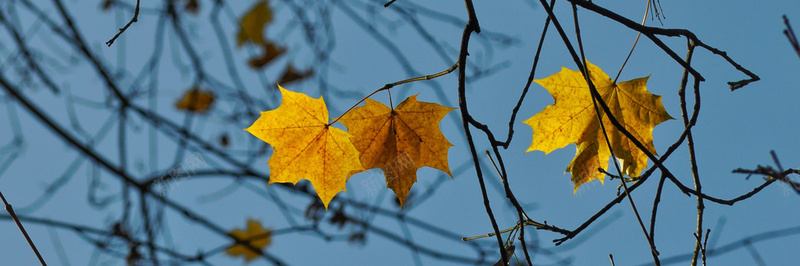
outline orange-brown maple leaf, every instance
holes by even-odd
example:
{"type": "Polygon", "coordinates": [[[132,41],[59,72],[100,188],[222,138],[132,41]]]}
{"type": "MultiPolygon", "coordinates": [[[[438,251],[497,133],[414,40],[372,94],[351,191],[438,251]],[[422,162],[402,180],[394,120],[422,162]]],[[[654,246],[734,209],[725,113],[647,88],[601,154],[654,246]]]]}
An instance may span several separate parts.
{"type": "MultiPolygon", "coordinates": [[[[537,150],[547,153],[575,142],[577,146],[577,154],[565,171],[571,173],[575,191],[584,183],[597,179],[603,182],[604,173],[598,172],[598,168],[607,169],[611,154],[596,114],[589,88],[581,72],[562,68],[562,72],[535,81],[546,88],[554,98],[554,103],[524,122],[533,128],[533,141],[527,152],[537,150]]],[[[652,94],[646,90],[647,77],[639,78],[615,84],[599,67],[587,62],[591,79],[602,99],[609,107],[614,118],[651,152],[655,154],[652,132],[653,128],[658,124],[672,118],[666,111],[661,101],[661,96],[652,94]]],[[[613,125],[601,110],[602,121],[612,148],[621,165],[621,173],[636,178],[647,165],[647,156],[613,125]]]]}
{"type": "MultiPolygon", "coordinates": [[[[263,52],[262,56],[257,56],[252,58],[248,60],[248,65],[255,69],[259,69],[270,63],[277,58],[282,55],[286,53],[287,49],[288,48],[280,46],[270,41],[266,41],[266,43],[261,45],[263,52]]],[[[277,82],[280,84],[286,84],[283,82],[277,82]]]]}
{"type": "Polygon", "coordinates": [[[216,97],[211,90],[201,90],[196,87],[193,87],[186,92],[175,104],[176,108],[182,110],[189,112],[204,112],[209,110],[214,101],[216,97]]]}
{"type": "Polygon", "coordinates": [[[385,175],[387,186],[395,192],[402,206],[412,186],[417,180],[416,169],[426,166],[441,170],[452,177],[449,167],[447,153],[452,144],[445,138],[439,128],[439,123],[446,114],[455,108],[444,107],[438,104],[417,101],[415,95],[406,99],[394,109],[374,100],[367,99],[365,106],[356,108],[341,117],[339,121],[343,123],[354,138],[354,144],[361,153],[360,159],[365,168],[381,168],[385,175]]]}
{"type": "Polygon", "coordinates": [[[340,129],[328,125],[329,118],[327,109],[322,97],[314,99],[304,94],[289,91],[278,85],[283,97],[280,106],[274,110],[262,112],[260,117],[250,127],[245,130],[274,147],[274,151],[268,163],[270,167],[270,177],[269,184],[280,182],[290,182],[295,184],[301,179],[309,180],[326,208],[331,200],[338,192],[346,190],[345,184],[352,174],[364,171],[358,157],[359,153],[351,141],[350,134],[340,129]]]}
{"type": "Polygon", "coordinates": [[[314,72],[312,68],[302,71],[296,69],[293,64],[289,64],[279,79],[278,83],[283,84],[287,84],[295,82],[312,76],[314,72]]]}

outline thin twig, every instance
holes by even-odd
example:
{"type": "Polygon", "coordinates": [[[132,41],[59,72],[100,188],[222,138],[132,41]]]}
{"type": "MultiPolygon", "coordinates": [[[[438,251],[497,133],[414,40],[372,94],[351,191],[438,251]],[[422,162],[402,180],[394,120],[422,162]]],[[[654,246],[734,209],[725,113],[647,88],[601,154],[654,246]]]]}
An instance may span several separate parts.
{"type": "MultiPolygon", "coordinates": [[[[568,231],[545,223],[543,224],[532,220],[528,220],[524,222],[525,223],[515,225],[514,227],[508,228],[500,231],[501,235],[503,233],[509,232],[513,230],[518,228],[522,228],[525,226],[533,226],[538,229],[542,229],[557,232],[564,234],[571,233],[568,231]]],[[[461,241],[468,241],[494,236],[497,234],[493,232],[491,232],[486,234],[477,236],[467,237],[463,237],[461,241]]]]}
{"type": "MultiPolygon", "coordinates": [[[[492,232],[482,235],[469,237],[464,237],[463,236],[462,241],[470,241],[483,238],[490,237],[497,235],[496,233],[492,232]]],[[[519,228],[520,227],[519,225],[515,225],[514,227],[509,228],[499,231],[500,235],[501,234],[512,231],[519,228]]]]}
{"type": "Polygon", "coordinates": [[[466,91],[466,69],[469,43],[470,37],[473,32],[480,33],[480,28],[479,24],[472,0],[465,0],[468,16],[468,20],[463,30],[459,52],[458,65],[458,90],[459,104],[462,120],[462,126],[467,140],[480,188],[484,206],[491,223],[493,231],[495,232],[499,250],[503,265],[508,265],[509,261],[499,229],[491,207],[486,188],[474,141],[471,133],[469,121],[471,117],[467,108],[466,91]]]}
{"type": "Polygon", "coordinates": [[[123,27],[118,30],[120,31],[108,41],[106,43],[107,46],[110,47],[118,37],[119,37],[134,23],[138,21],[138,17],[140,9],[140,0],[137,0],[136,5],[134,10],[134,14],[130,21],[123,27]]]}
{"type": "MultiPolygon", "coordinates": [[[[525,85],[518,101],[514,108],[512,110],[512,114],[509,121],[508,131],[508,135],[506,141],[495,144],[496,145],[500,145],[507,149],[512,139],[514,132],[515,119],[527,94],[531,85],[533,81],[535,72],[537,68],[541,52],[546,35],[551,21],[549,15],[545,21],[545,22],[534,57],[530,72],[525,85]]],[[[551,0],[550,5],[552,8],[555,4],[555,0],[551,0]]]]}
{"type": "Polygon", "coordinates": [[[650,228],[649,229],[650,238],[653,239],[655,238],[655,227],[657,216],[658,209],[661,199],[663,188],[664,183],[666,179],[666,176],[662,175],[659,181],[655,195],[652,209],[651,214],[650,228]]]}
{"type": "Polygon", "coordinates": [[[702,265],[705,266],[706,264],[706,258],[707,244],[711,230],[709,227],[706,232],[705,238],[703,242],[701,257],[702,261],[702,265]]]}
{"type": "Polygon", "coordinates": [[[703,48],[724,59],[737,70],[748,76],[748,79],[728,82],[731,92],[745,86],[750,83],[760,80],[760,77],[742,66],[729,57],[726,52],[720,50],[710,46],[701,41],[695,34],[688,30],[682,29],[667,29],[643,26],[620,15],[605,8],[601,7],[590,1],[580,0],[566,0],[584,8],[611,19],[631,29],[641,32],[678,63],[688,70],[694,77],[700,81],[705,81],[705,78],[696,70],[678,56],[676,52],[671,49],[655,35],[672,36],[684,36],[694,41],[697,46],[703,48]]]}
{"type": "Polygon", "coordinates": [[[789,179],[787,176],[791,174],[800,174],[800,170],[792,169],[783,170],[783,168],[774,151],[771,151],[770,153],[775,163],[778,170],[768,166],[763,166],[759,165],[756,169],[752,170],[744,169],[740,168],[733,170],[733,173],[743,173],[748,174],[748,177],[753,174],[762,175],[767,177],[765,183],[770,183],[775,181],[779,181],[788,184],[794,191],[800,195],[800,182],[796,182],[789,179]]]}
{"type": "MultiPolygon", "coordinates": [[[[697,203],[696,233],[695,231],[696,239],[691,262],[691,265],[697,265],[697,260],[702,247],[701,239],[702,239],[704,213],[705,205],[702,197],[696,197],[697,203]]],[[[700,180],[694,141],[691,130],[689,130],[687,136],[687,145],[689,153],[692,174],[693,178],[694,188],[698,193],[702,193],[702,186],[700,180]]],[[[690,128],[690,121],[687,109],[685,95],[685,90],[689,75],[688,70],[684,69],[684,71],[681,82],[681,86],[679,92],[681,105],[682,116],[685,128],[690,128]]],[[[691,64],[692,57],[695,47],[693,41],[689,41],[686,62],[691,64]]],[[[695,101],[698,106],[701,99],[698,97],[699,91],[695,91],[695,101]]]]}
{"type": "Polygon", "coordinates": [[[47,265],[45,261],[39,252],[34,243],[28,234],[20,220],[18,218],[11,204],[5,198],[0,190],[0,199],[2,199],[5,209],[9,214],[20,230],[31,248],[35,254],[42,266],[47,265]]]}
{"type": "Polygon", "coordinates": [[[783,32],[787,37],[789,41],[796,53],[800,56],[800,45],[793,29],[790,24],[787,16],[783,14],[783,20],[786,27],[786,28],[783,32]]]}
{"type": "Polygon", "coordinates": [[[505,179],[502,178],[502,174],[500,170],[492,157],[490,152],[487,149],[485,152],[486,157],[487,156],[495,170],[501,180],[501,182],[505,183],[505,179]]]}

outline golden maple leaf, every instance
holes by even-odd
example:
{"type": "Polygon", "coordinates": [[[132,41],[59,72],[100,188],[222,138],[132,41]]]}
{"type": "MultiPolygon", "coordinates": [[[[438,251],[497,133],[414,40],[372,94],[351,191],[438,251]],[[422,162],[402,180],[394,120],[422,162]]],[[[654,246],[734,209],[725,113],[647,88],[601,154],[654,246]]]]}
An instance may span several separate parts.
{"type": "Polygon", "coordinates": [[[205,112],[210,108],[214,101],[216,96],[209,90],[201,90],[197,87],[193,87],[186,92],[184,94],[175,104],[176,108],[182,110],[189,112],[205,112]]]}
{"type": "Polygon", "coordinates": [[[439,123],[446,114],[455,108],[444,107],[438,104],[416,101],[417,94],[406,99],[394,109],[374,100],[367,99],[365,106],[356,108],[344,115],[339,121],[343,123],[354,138],[354,143],[359,152],[362,165],[366,168],[381,168],[385,175],[387,186],[395,192],[402,206],[412,186],[417,181],[416,170],[424,166],[431,167],[445,172],[452,177],[448,164],[447,153],[452,144],[445,138],[439,128],[439,123]]]}
{"type": "MultiPolygon", "coordinates": [[[[271,244],[271,237],[272,229],[264,229],[258,221],[252,219],[248,219],[246,231],[236,229],[228,233],[239,241],[246,242],[251,246],[262,250],[271,244]]],[[[250,249],[247,245],[239,244],[234,244],[226,250],[226,253],[231,256],[244,256],[247,263],[259,256],[258,253],[250,249]]]]}
{"type": "Polygon", "coordinates": [[[364,171],[358,157],[359,154],[350,139],[350,134],[340,129],[329,126],[328,122],[329,118],[327,109],[322,97],[314,99],[304,94],[289,91],[278,85],[283,96],[280,106],[274,110],[262,112],[260,117],[250,127],[245,130],[274,147],[274,151],[268,163],[270,167],[270,177],[269,184],[280,182],[290,182],[295,184],[301,179],[309,180],[326,208],[331,200],[338,192],[346,190],[345,184],[352,174],[364,171]]]}
{"type": "Polygon", "coordinates": [[[269,7],[266,0],[256,3],[246,14],[241,20],[241,26],[237,36],[237,46],[240,46],[246,42],[251,42],[255,44],[264,44],[265,40],[263,32],[266,25],[272,21],[272,11],[269,7]]]}
{"type": "MultiPolygon", "coordinates": [[[[555,100],[554,105],[549,105],[545,109],[524,122],[533,128],[533,141],[527,152],[538,150],[548,153],[556,149],[562,148],[571,143],[577,143],[577,154],[565,171],[572,173],[571,179],[575,185],[575,192],[581,184],[597,179],[603,182],[604,175],[597,168],[607,169],[611,154],[596,115],[589,88],[581,72],[562,68],[561,72],[536,81],[548,90],[555,100]]],[[[660,96],[651,94],[645,87],[648,77],[639,78],[615,84],[599,67],[587,62],[591,79],[601,97],[609,107],[614,117],[651,152],[655,154],[652,132],[653,128],[658,124],[672,118],[663,107],[660,96]]],[[[623,174],[636,178],[647,166],[647,156],[614,126],[601,110],[602,119],[614,152],[621,165],[623,174]]]]}

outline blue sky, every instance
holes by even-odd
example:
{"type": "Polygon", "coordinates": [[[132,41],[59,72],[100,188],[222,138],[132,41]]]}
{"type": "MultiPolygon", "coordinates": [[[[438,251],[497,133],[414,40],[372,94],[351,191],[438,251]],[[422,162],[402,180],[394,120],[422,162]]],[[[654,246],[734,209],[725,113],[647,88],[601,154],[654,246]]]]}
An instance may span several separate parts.
{"type": "MultiPolygon", "coordinates": [[[[725,51],[738,62],[760,76],[762,80],[731,93],[726,82],[746,78],[719,57],[699,49],[693,63],[706,79],[701,88],[702,108],[694,135],[704,192],[727,200],[761,185],[761,178],[730,173],[734,169],[773,164],[769,152],[775,150],[784,167],[796,167],[800,159],[800,115],[795,104],[800,98],[800,59],[782,33],[784,14],[800,28],[800,6],[794,1],[773,1],[767,4],[744,1],[663,1],[664,20],[647,19],[647,25],[689,29],[707,44],[725,51]]],[[[121,215],[120,182],[104,170],[91,164],[2,92],[0,96],[0,145],[7,145],[17,133],[9,126],[18,116],[24,145],[12,161],[13,152],[3,153],[0,162],[13,162],[0,176],[0,189],[21,214],[107,229],[121,215]],[[36,210],[26,209],[75,163],[64,186],[36,210]],[[104,185],[96,194],[111,201],[105,209],[87,205],[87,193],[93,179],[104,185]]],[[[386,47],[347,15],[342,7],[331,8],[331,27],[335,41],[327,71],[318,71],[315,79],[283,87],[318,97],[323,76],[331,87],[347,94],[324,96],[333,118],[363,96],[389,82],[444,70],[455,62],[462,26],[421,16],[420,22],[442,46],[443,56],[425,42],[409,23],[381,2],[339,1],[357,11],[405,55],[412,69],[406,69],[386,47]]],[[[475,2],[483,33],[471,42],[469,64],[497,71],[467,84],[470,113],[500,136],[506,136],[508,119],[527,78],[546,13],[536,1],[475,2]],[[508,46],[486,40],[498,34],[514,39],[508,46]]],[[[574,155],[574,144],[550,153],[524,152],[531,144],[531,128],[521,123],[553,102],[543,87],[533,84],[514,123],[515,134],[509,149],[502,151],[512,188],[532,219],[572,230],[614,198],[618,181],[590,182],[573,194],[573,185],[564,170],[574,155]]],[[[153,102],[144,96],[135,103],[155,107],[158,113],[181,125],[186,118],[171,105],[196,78],[175,34],[167,28],[157,76],[139,79],[156,42],[157,17],[145,10],[138,21],[111,49],[102,44],[131,16],[126,12],[100,12],[97,1],[68,1],[64,2],[93,52],[121,74],[120,84],[129,91],[152,85],[158,90],[153,102]]],[[[80,56],[26,11],[12,17],[43,55],[60,86],[70,90],[56,97],[40,85],[25,89],[26,95],[75,135],[99,135],[95,148],[106,157],[119,163],[116,114],[103,108],[107,89],[85,60],[69,60],[80,56]],[[73,125],[64,94],[92,102],[75,105],[80,128],[73,125]]],[[[294,222],[308,224],[301,215],[309,199],[253,180],[241,182],[213,177],[191,177],[169,187],[168,198],[183,204],[225,228],[243,227],[251,217],[274,229],[290,228],[294,222]],[[297,221],[285,218],[271,196],[287,202],[300,217],[297,221]]],[[[413,190],[419,193],[437,187],[428,200],[405,211],[407,215],[465,236],[482,235],[491,231],[457,112],[453,111],[441,123],[442,132],[455,146],[448,151],[453,180],[436,170],[422,168],[413,190]]],[[[619,265],[650,264],[649,248],[627,201],[616,206],[576,238],[556,248],[551,241],[561,236],[550,232],[526,230],[529,242],[546,250],[533,257],[535,265],[568,262],[574,265],[603,265],[611,253],[619,265]]],[[[275,235],[268,252],[291,264],[443,264],[439,259],[416,253],[376,233],[368,233],[365,247],[341,241],[328,242],[307,232],[275,235]]],[[[798,196],[783,184],[774,184],[754,197],[730,207],[706,203],[705,228],[712,229],[708,247],[721,247],[764,232],[799,226],[798,196]]],[[[304,69],[313,65],[312,48],[300,31],[288,2],[272,0],[276,17],[266,34],[289,48],[288,54],[260,73],[246,68],[247,57],[260,51],[249,46],[231,51],[247,92],[272,109],[280,99],[270,88],[288,61],[304,69]]],[[[696,201],[666,182],[656,226],[656,243],[663,259],[692,252],[696,201]]],[[[673,117],[680,118],[678,90],[682,69],[651,42],[642,37],[619,80],[649,76],[648,91],[663,96],[664,107],[673,117]]],[[[635,33],[597,14],[578,10],[587,58],[611,75],[616,73],[635,39],[635,33]]],[[[133,115],[129,121],[126,168],[141,178],[165,173],[197,150],[176,154],[176,143],[162,134],[154,150],[148,135],[149,123],[133,115]]],[[[101,254],[73,232],[25,224],[50,264],[124,264],[122,260],[101,254]]],[[[193,119],[191,131],[211,141],[222,134],[230,135],[232,155],[255,149],[260,142],[242,130],[250,124],[230,121],[224,116],[237,108],[228,88],[215,88],[203,83],[223,97],[211,114],[193,119]]],[[[756,264],[756,252],[767,265],[783,265],[800,260],[800,237],[796,234],[760,242],[725,254],[711,254],[709,264],[756,264]]],[[[233,86],[208,18],[212,3],[201,0],[201,15],[183,17],[206,72],[220,83],[233,86]]],[[[160,242],[188,254],[225,245],[224,239],[168,210],[160,242]]],[[[457,106],[455,73],[436,79],[393,88],[394,101],[416,93],[420,100],[457,106]]],[[[389,189],[372,192],[365,182],[383,182],[379,171],[375,169],[353,176],[339,197],[372,203],[394,211],[393,194],[389,189]]],[[[12,222],[0,221],[0,258],[12,265],[35,264],[35,258],[12,222]]],[[[535,78],[540,79],[557,72],[563,67],[577,69],[552,27],[546,39],[535,78]]],[[[512,227],[517,216],[498,188],[501,184],[485,156],[481,158],[490,198],[500,228],[512,227]]],[[[413,226],[408,230],[417,244],[447,253],[475,257],[475,252],[457,238],[437,236],[413,226]]],[[[682,122],[678,118],[655,127],[655,148],[660,154],[682,133],[682,122]]],[[[400,1],[397,6],[421,5],[462,19],[466,16],[462,1],[400,1]]],[[[231,1],[221,16],[229,47],[234,45],[235,21],[251,4],[231,1]]],[[[684,144],[665,164],[684,184],[691,185],[688,151],[684,144]]],[[[645,1],[616,1],[596,3],[638,22],[645,11],[645,1]]],[[[632,194],[644,220],[648,220],[657,183],[654,177],[632,194]]],[[[16,46],[2,29],[0,62],[15,62],[16,46]]],[[[571,10],[566,2],[558,1],[555,11],[569,34],[573,33],[571,10]]],[[[371,223],[394,233],[406,230],[397,220],[378,215],[371,223]]],[[[197,154],[212,166],[231,168],[214,154],[200,150],[197,154]]],[[[661,38],[682,57],[685,52],[684,38],[661,38]]],[[[262,173],[267,173],[268,153],[248,163],[262,173]]],[[[216,255],[208,260],[213,264],[240,264],[242,259],[216,255]]],[[[4,77],[18,83],[23,77],[9,67],[0,67],[4,77]]],[[[473,129],[479,154],[490,147],[482,134],[473,129]]],[[[346,236],[353,226],[340,230],[323,223],[323,231],[346,236]]],[[[58,19],[55,7],[42,3],[43,11],[58,19]]],[[[477,240],[478,245],[492,247],[494,238],[477,240]]],[[[372,98],[388,104],[385,92],[372,98]]],[[[162,8],[160,3],[143,3],[148,8],[162,8]]],[[[0,4],[5,15],[12,4],[0,4]]]]}

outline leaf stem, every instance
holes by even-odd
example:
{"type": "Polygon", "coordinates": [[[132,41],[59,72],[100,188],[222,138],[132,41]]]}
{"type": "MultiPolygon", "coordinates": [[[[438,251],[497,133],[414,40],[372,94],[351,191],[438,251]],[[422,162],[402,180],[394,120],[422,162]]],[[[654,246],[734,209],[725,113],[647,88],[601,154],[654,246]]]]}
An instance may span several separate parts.
{"type": "MultiPolygon", "coordinates": [[[[617,81],[631,56],[635,48],[636,47],[642,33],[638,32],[637,36],[628,54],[616,76],[614,79],[613,84],[617,84],[617,81]]],[[[648,12],[650,8],[651,2],[653,0],[648,0],[647,3],[645,12],[641,25],[644,26],[646,19],[648,16],[648,12]]]]}
{"type": "MultiPolygon", "coordinates": [[[[482,235],[470,237],[464,237],[463,236],[462,241],[469,241],[483,238],[495,236],[496,234],[493,232],[492,232],[482,235]]],[[[518,224],[513,227],[499,231],[501,234],[504,233],[512,231],[517,229],[520,228],[519,224],[518,224]]],[[[527,225],[529,224],[524,224],[527,225]]]]}
{"type": "MultiPolygon", "coordinates": [[[[522,225],[521,227],[519,223],[513,227],[499,231],[501,234],[526,226],[533,226],[537,229],[542,229],[564,234],[572,233],[570,231],[563,229],[550,225],[549,226],[545,220],[544,224],[529,219],[520,224],[522,225]]],[[[495,236],[496,234],[495,232],[491,232],[486,234],[477,236],[467,237],[463,237],[461,241],[469,241],[489,237],[495,236]]]]}
{"type": "Polygon", "coordinates": [[[363,98],[344,112],[341,116],[338,117],[328,124],[330,126],[338,122],[340,118],[352,110],[366,100],[380,91],[389,90],[394,87],[400,85],[413,82],[425,80],[429,80],[443,76],[452,72],[459,66],[458,61],[449,68],[445,70],[431,75],[427,75],[403,80],[392,83],[385,84],[384,86],[374,91],[368,95],[363,98]]]}

